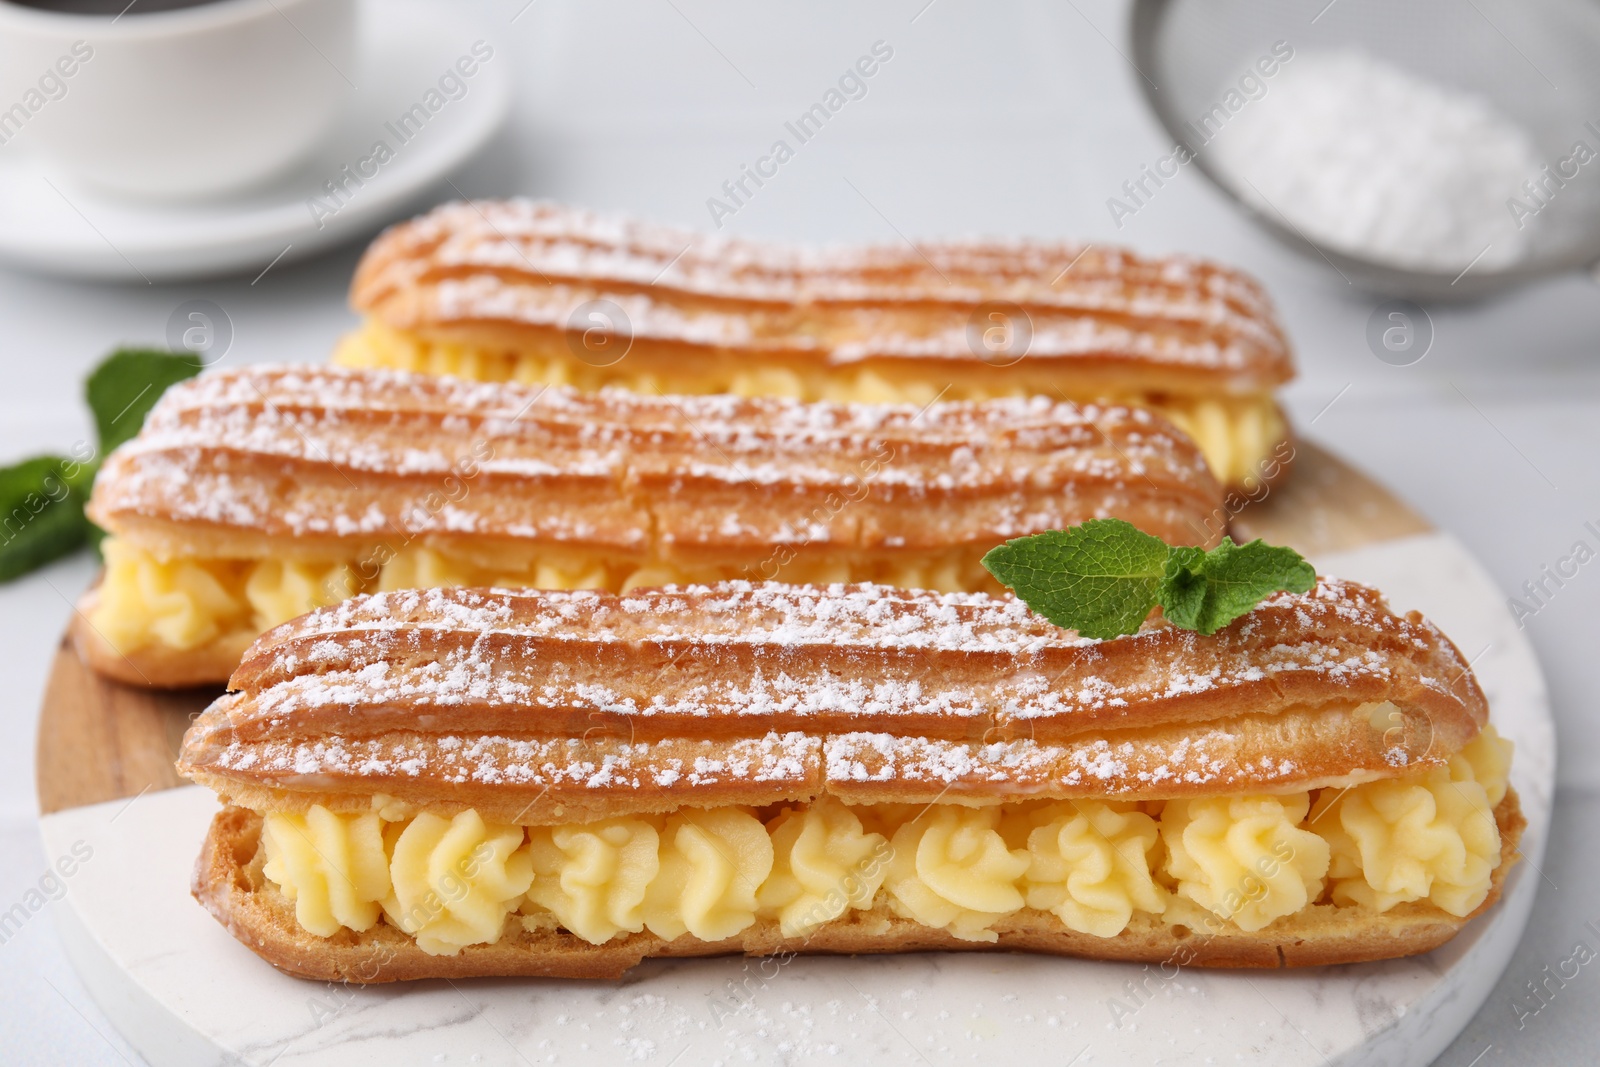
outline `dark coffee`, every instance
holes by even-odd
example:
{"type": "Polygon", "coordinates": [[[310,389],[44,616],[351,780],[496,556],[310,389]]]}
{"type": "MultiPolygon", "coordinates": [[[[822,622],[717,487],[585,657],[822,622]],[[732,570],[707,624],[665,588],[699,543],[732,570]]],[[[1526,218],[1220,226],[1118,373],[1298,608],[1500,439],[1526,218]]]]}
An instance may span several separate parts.
{"type": "Polygon", "coordinates": [[[218,0],[135,0],[131,3],[127,0],[0,0],[13,5],[60,13],[83,15],[106,15],[111,16],[161,12],[200,6],[204,4],[218,2],[218,0]]]}

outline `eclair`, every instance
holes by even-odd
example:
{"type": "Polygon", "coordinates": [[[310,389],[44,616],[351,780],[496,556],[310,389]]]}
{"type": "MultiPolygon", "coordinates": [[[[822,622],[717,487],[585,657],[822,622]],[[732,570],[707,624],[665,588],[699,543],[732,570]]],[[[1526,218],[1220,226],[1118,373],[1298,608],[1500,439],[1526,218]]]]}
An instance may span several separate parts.
{"type": "Polygon", "coordinates": [[[256,367],[213,372],[171,388],[136,438],[111,455],[96,480],[87,513],[106,531],[104,577],[79,606],[77,643],[93,668],[130,683],[169,686],[225,681],[255,637],[278,623],[361,592],[445,586],[629,589],[637,586],[722,580],[863,581],[957,591],[999,588],[979,561],[999,541],[1100,516],[1117,516],[1173,543],[1214,545],[1225,524],[1221,490],[1192,441],[1164,420],[1142,409],[1074,405],[1042,398],[907,405],[857,405],[719,396],[676,397],[474,382],[390,371],[305,367],[256,367]]]}
{"type": "Polygon", "coordinates": [[[938,397],[966,399],[1037,395],[1080,403],[1132,404],[1157,409],[1196,439],[1223,484],[1253,489],[1279,478],[1293,456],[1288,427],[1272,393],[1294,375],[1289,347],[1267,295],[1255,281],[1235,270],[1185,257],[1145,257],[1115,247],[1053,242],[929,243],[818,249],[723,239],[542,202],[515,200],[448,204],[385,232],[371,245],[354,276],[350,301],[365,323],[338,346],[335,361],[485,379],[568,384],[590,391],[611,384],[644,393],[776,395],[814,400],[927,403],[938,397]]]}
{"type": "Polygon", "coordinates": [[[1490,727],[1484,694],[1457,649],[1418,614],[1395,615],[1375,591],[1325,577],[1307,594],[1278,593],[1209,637],[1151,618],[1137,634],[1099,641],[1050,625],[1010,595],[734,582],[627,592],[430,590],[364,595],[265,633],[183,741],[178,770],[222,799],[194,873],[193,894],[240,941],[281,970],[308,978],[364,982],[501,975],[614,978],[647,957],[994,949],[1218,967],[1281,967],[1357,962],[1424,952],[1445,942],[1497,898],[1524,825],[1508,776],[1512,748],[1490,727]]]}

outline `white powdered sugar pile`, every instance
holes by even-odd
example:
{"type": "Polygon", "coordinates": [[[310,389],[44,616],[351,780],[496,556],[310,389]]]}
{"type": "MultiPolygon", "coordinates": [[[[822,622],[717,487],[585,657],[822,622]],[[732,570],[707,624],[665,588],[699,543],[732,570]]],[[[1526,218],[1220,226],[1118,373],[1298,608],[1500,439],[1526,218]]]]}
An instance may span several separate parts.
{"type": "Polygon", "coordinates": [[[1269,93],[1237,116],[1206,148],[1224,180],[1245,200],[1275,219],[1285,218],[1308,239],[1354,255],[1410,269],[1448,271],[1504,268],[1527,255],[1529,232],[1520,229],[1505,205],[1540,168],[1541,161],[1529,134],[1477,95],[1425,81],[1359,50],[1308,52],[1285,66],[1269,93]]]}

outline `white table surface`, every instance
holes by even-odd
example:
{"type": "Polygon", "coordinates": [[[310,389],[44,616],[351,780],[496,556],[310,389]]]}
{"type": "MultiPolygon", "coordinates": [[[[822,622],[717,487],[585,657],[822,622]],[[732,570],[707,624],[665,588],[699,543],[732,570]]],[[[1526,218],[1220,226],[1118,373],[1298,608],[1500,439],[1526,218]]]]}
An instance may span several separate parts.
{"type": "MultiPolygon", "coordinates": [[[[1427,358],[1409,368],[1386,366],[1366,349],[1364,325],[1378,301],[1270,242],[1194,171],[1182,173],[1118,232],[1104,201],[1169,147],[1141,101],[1126,47],[1123,2],[974,4],[950,0],[783,6],[667,0],[582,5],[561,0],[458,4],[462,52],[481,36],[516,70],[519,97],[504,137],[453,181],[466,195],[541,195],[702,228],[712,225],[705,203],[879,39],[894,47],[893,60],[725,226],[734,233],[817,240],[984,234],[1079,237],[1152,251],[1191,251],[1241,265],[1266,281],[1296,344],[1302,374],[1286,395],[1300,430],[1380,477],[1475,552],[1508,596],[1588,535],[1582,525],[1600,514],[1600,292],[1587,277],[1568,276],[1478,307],[1430,307],[1437,336],[1427,358]]],[[[264,274],[176,285],[94,285],[0,271],[0,462],[45,450],[64,451],[91,431],[80,397],[83,373],[117,341],[160,342],[172,309],[194,297],[216,301],[235,325],[230,361],[320,360],[352,319],[343,296],[358,248],[264,274]]],[[[1517,1003],[1533,1007],[1525,985],[1568,957],[1579,940],[1600,952],[1600,861],[1591,833],[1600,816],[1599,566],[1583,568],[1526,626],[1548,675],[1561,738],[1557,807],[1545,882],[1525,944],[1477,1019],[1438,1062],[1453,1067],[1590,1062],[1600,1027],[1600,976],[1593,965],[1545,995],[1547,1006],[1518,1023],[1517,1003]]],[[[12,743],[0,745],[0,912],[19,901],[47,868],[37,835],[32,742],[46,664],[92,563],[80,555],[0,589],[0,716],[12,743]]],[[[90,1001],[63,957],[46,907],[0,948],[0,1059],[7,1063],[138,1063],[90,1001]]],[[[1109,1044],[1080,1062],[1115,1063],[1109,1044]]],[[[419,94],[438,72],[418,71],[419,94]]]]}

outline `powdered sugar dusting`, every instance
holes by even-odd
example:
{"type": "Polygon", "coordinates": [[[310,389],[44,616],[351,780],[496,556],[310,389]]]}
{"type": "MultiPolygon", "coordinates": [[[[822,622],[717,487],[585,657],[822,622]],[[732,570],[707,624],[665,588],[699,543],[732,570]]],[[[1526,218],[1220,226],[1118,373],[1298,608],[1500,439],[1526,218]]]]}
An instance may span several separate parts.
{"type": "Polygon", "coordinates": [[[238,691],[213,704],[185,737],[185,764],[282,788],[309,789],[329,778],[404,776],[440,783],[560,785],[564,788],[686,790],[735,781],[824,780],[849,790],[909,782],[981,795],[1001,786],[1027,795],[1125,793],[1172,795],[1249,782],[1264,787],[1346,775],[1390,759],[1357,705],[1383,699],[1436,716],[1439,729],[1484,715],[1483,697],[1458,653],[1428,623],[1394,615],[1372,590],[1325,577],[1309,595],[1276,594],[1239,622],[1207,638],[1157,622],[1128,637],[1099,642],[1053,627],[1013,597],[909,591],[868,585],[815,587],[733,582],[628,593],[414,590],[360,597],[280,626],[257,641],[233,681],[238,691]]]}
{"type": "Polygon", "coordinates": [[[1029,360],[1094,358],[1201,369],[1259,384],[1289,377],[1287,346],[1262,289],[1238,272],[1183,257],[1147,259],[1117,248],[1021,241],[943,242],[826,249],[783,246],[704,236],[548,203],[512,200],[446,205],[391,231],[375,243],[356,275],[354,303],[394,325],[491,321],[564,330],[572,308],[597,297],[613,301],[628,315],[631,336],[727,349],[813,354],[835,365],[867,359],[977,360],[966,334],[973,309],[987,301],[1004,301],[1025,308],[1032,325],[1029,360]]]}
{"type": "Polygon", "coordinates": [[[378,738],[356,739],[333,737],[302,741],[233,742],[217,751],[212,764],[220,771],[244,772],[282,788],[326,788],[366,777],[386,777],[440,785],[488,785],[513,788],[576,787],[608,790],[666,788],[676,784],[702,788],[739,783],[810,785],[815,781],[821,741],[800,733],[774,734],[725,742],[695,741],[651,744],[592,738],[531,739],[500,736],[424,735],[397,733],[378,738]]]}
{"type": "Polygon", "coordinates": [[[1040,397],[932,404],[844,404],[723,396],[665,397],[469,381],[389,371],[284,366],[223,369],[180,384],[165,393],[138,436],[113,454],[97,481],[90,509],[113,530],[124,517],[145,516],[289,536],[329,536],[363,544],[396,534],[461,534],[643,549],[649,544],[893,543],[913,547],[934,537],[913,506],[960,499],[951,538],[993,541],[1079,521],[1112,507],[1184,537],[1221,499],[1198,448],[1160,417],[1136,408],[1068,404],[1040,397]],[[866,525],[852,506],[869,499],[878,510],[866,525]]]}
{"type": "Polygon", "coordinates": [[[1221,790],[1247,783],[1253,788],[1270,788],[1277,782],[1295,782],[1298,768],[1293,760],[1240,760],[1238,738],[1225,727],[1202,725],[1180,740],[1140,738],[1139,742],[1092,737],[1065,744],[1046,744],[1027,739],[978,743],[861,732],[828,737],[824,750],[827,782],[839,793],[870,791],[874,785],[912,783],[935,784],[950,790],[950,795],[1006,796],[1009,790],[1038,795],[1114,796],[1163,794],[1178,795],[1221,790]]]}

